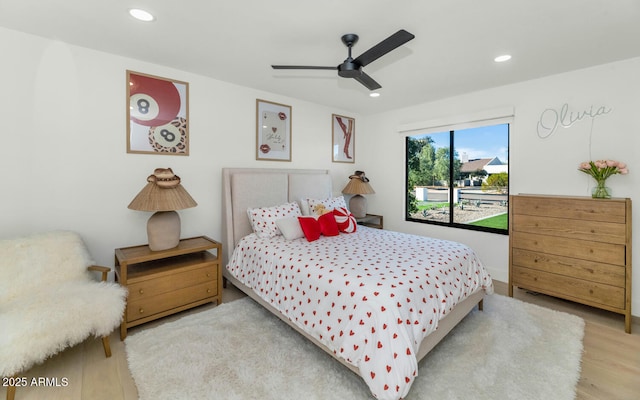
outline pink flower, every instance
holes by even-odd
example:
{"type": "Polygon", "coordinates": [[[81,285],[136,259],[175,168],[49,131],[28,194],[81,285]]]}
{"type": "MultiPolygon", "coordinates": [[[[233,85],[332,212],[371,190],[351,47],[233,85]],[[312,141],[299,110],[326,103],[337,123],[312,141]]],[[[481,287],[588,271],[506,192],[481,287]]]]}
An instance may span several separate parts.
{"type": "Polygon", "coordinates": [[[591,161],[580,163],[578,170],[590,175],[598,182],[602,182],[612,175],[619,174],[625,175],[629,172],[626,164],[615,160],[597,160],[595,161],[591,161]]]}
{"type": "Polygon", "coordinates": [[[595,166],[600,169],[606,168],[607,166],[606,162],[602,160],[596,160],[598,161],[594,162],[595,166]]]}

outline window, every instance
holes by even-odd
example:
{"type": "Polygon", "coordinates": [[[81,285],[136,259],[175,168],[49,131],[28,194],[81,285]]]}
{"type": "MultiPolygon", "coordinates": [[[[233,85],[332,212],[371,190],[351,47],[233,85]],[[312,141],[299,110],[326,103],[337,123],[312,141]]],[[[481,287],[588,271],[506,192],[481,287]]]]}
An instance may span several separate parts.
{"type": "Polygon", "coordinates": [[[429,133],[412,132],[406,139],[406,220],[504,234],[508,234],[508,196],[509,192],[508,163],[509,123],[497,124],[429,133]]]}

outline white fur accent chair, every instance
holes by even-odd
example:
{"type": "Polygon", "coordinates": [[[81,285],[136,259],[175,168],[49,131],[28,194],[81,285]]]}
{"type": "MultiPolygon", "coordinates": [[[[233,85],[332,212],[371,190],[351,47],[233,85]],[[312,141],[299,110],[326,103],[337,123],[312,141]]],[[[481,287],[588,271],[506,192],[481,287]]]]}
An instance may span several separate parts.
{"type": "MultiPolygon", "coordinates": [[[[122,321],[127,291],[116,283],[106,282],[108,267],[95,266],[81,237],[73,232],[60,231],[37,234],[16,239],[0,240],[0,377],[13,377],[52,356],[85,340],[90,336],[101,337],[106,356],[110,358],[109,335],[122,321]],[[98,281],[91,271],[102,272],[102,282],[98,281]]],[[[13,399],[16,387],[7,387],[7,399],[13,399]]]]}

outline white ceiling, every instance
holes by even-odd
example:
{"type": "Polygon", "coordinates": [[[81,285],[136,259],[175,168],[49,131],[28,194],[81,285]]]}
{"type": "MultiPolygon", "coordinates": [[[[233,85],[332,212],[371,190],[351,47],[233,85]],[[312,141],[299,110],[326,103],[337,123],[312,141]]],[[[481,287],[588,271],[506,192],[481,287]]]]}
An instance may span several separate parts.
{"type": "MultiPolygon", "coordinates": [[[[375,113],[529,79],[640,56],[640,0],[241,0],[0,0],[0,26],[111,53],[159,64],[262,90],[363,114],[375,113]],[[273,71],[270,64],[338,65],[347,57],[347,50],[339,38],[346,33],[357,33],[361,38],[352,51],[354,58],[401,28],[415,34],[415,39],[365,67],[365,71],[383,86],[378,99],[369,98],[367,89],[353,79],[339,78],[334,71],[273,71]],[[143,8],[156,15],[156,21],[147,24],[135,20],[126,13],[132,7],[143,8]],[[493,57],[504,53],[512,54],[512,60],[501,64],[493,63],[493,57]]],[[[11,57],[3,53],[3,63],[11,57]]]]}

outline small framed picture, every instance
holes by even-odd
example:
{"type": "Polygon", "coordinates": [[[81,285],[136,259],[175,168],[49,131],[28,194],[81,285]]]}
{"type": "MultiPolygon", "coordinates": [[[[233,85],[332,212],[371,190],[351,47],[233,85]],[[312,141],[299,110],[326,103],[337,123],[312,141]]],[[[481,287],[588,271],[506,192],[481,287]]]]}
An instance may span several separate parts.
{"type": "Polygon", "coordinates": [[[291,106],[270,102],[265,100],[257,99],[256,104],[256,160],[291,161],[291,128],[292,110],[291,106]]]}
{"type": "Polygon", "coordinates": [[[135,153],[169,155],[189,155],[188,102],[189,83],[126,70],[126,79],[127,153],[135,153]]]}
{"type": "Polygon", "coordinates": [[[355,163],[355,158],[354,152],[355,146],[355,118],[332,114],[332,161],[334,162],[355,163]]]}

